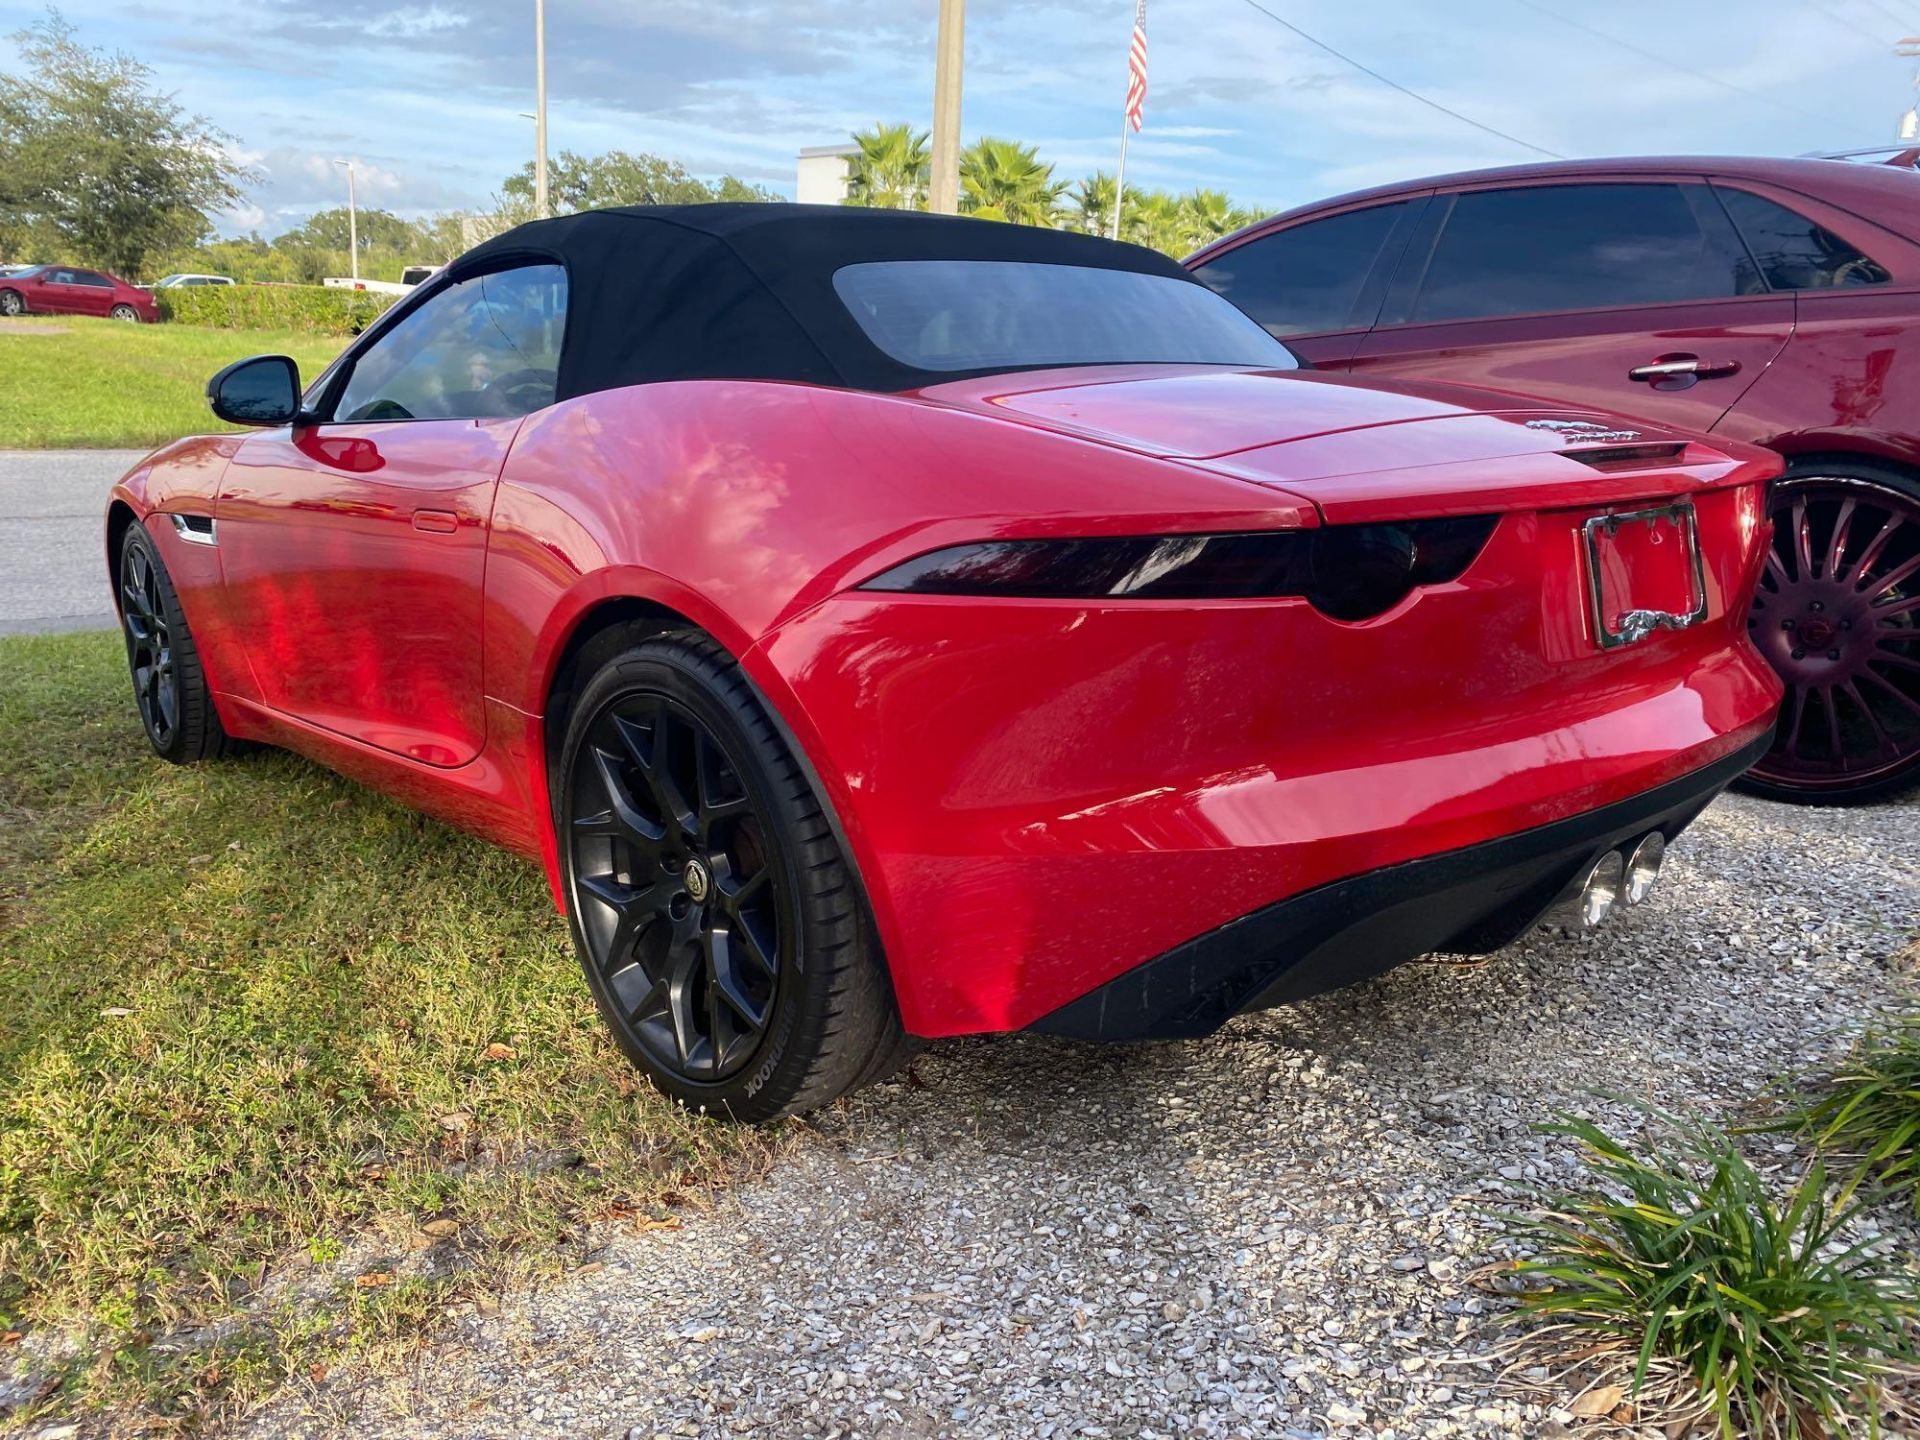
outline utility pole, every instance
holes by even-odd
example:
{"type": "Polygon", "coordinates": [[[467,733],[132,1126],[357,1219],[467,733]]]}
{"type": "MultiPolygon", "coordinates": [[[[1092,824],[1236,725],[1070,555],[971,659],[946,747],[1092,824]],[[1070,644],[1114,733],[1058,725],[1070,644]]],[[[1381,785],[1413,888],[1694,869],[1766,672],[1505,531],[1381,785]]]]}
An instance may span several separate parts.
{"type": "MultiPolygon", "coordinates": [[[[1898,124],[1897,139],[1903,143],[1911,143],[1920,138],[1920,105],[1910,105],[1898,124]]],[[[1901,39],[1895,47],[1895,53],[1903,58],[1920,59],[1920,36],[1908,36],[1901,39]]],[[[1920,67],[1917,66],[1912,88],[1920,92],[1920,67]]]]}
{"type": "Polygon", "coordinates": [[[547,122],[544,0],[535,0],[536,109],[535,114],[535,205],[537,217],[544,219],[550,217],[547,159],[547,122]]]}
{"type": "Polygon", "coordinates": [[[958,214],[958,171],[964,41],[964,0],[940,0],[938,20],[933,125],[929,189],[929,208],[933,213],[958,214]]]}
{"type": "Polygon", "coordinates": [[[355,191],[355,169],[353,161],[335,160],[335,165],[345,168],[348,177],[350,277],[358,285],[357,208],[355,191]]]}

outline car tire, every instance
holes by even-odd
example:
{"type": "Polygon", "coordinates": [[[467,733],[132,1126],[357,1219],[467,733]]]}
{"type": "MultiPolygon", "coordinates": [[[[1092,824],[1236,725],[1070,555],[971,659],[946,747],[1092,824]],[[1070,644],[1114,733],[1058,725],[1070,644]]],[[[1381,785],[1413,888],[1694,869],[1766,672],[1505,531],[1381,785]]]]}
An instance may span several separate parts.
{"type": "Polygon", "coordinates": [[[130,524],[122,540],[118,565],[120,610],[130,672],[142,725],[155,754],[172,763],[186,764],[219,758],[238,748],[221,724],[196,646],[168,572],[149,531],[137,521],[130,524]]]}
{"type": "Polygon", "coordinates": [[[555,817],[571,935],[598,1008],[623,1052],[664,1094],[688,1106],[754,1124],[818,1108],[862,1082],[903,1049],[900,1019],[853,868],[803,768],[737,664],[717,643],[695,631],[641,638],[601,662],[572,706],[554,780],[555,817]]]}
{"type": "Polygon", "coordinates": [[[109,312],[109,318],[122,322],[139,324],[141,318],[135,306],[123,303],[114,305],[109,312]]]}
{"type": "Polygon", "coordinates": [[[1795,460],[1772,490],[1773,543],[1749,617],[1749,635],[1788,685],[1774,746],[1735,786],[1748,793],[1790,803],[1840,805],[1874,802],[1920,784],[1920,477],[1894,467],[1849,457],[1795,460]]]}
{"type": "Polygon", "coordinates": [[[0,316],[12,317],[27,314],[27,307],[24,297],[15,289],[0,289],[0,316]]]}

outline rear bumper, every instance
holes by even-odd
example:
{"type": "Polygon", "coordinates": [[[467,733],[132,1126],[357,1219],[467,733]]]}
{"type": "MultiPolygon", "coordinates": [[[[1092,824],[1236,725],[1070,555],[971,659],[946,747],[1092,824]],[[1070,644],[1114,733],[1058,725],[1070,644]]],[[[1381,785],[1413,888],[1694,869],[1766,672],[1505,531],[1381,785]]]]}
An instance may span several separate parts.
{"type": "Polygon", "coordinates": [[[1630,845],[1655,829],[1671,840],[1769,747],[1770,734],[1709,766],[1632,797],[1576,816],[1473,845],[1352,876],[1264,907],[1151,959],[1031,1023],[1033,1031],[1082,1039],[1125,1040],[1191,1037],[1210,1033],[1237,1013],[1270,1008],[1371,977],[1424,953],[1440,950],[1484,952],[1518,939],[1605,851],[1630,845]]]}

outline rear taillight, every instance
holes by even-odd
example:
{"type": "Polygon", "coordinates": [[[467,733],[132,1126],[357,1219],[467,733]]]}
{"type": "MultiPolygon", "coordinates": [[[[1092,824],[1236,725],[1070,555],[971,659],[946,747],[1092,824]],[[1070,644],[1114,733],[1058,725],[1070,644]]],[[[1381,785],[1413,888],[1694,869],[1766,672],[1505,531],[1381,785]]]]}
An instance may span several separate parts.
{"type": "Polygon", "coordinates": [[[949,547],[915,557],[864,582],[862,589],[905,593],[1033,598],[1198,599],[1304,598],[1326,614],[1344,620],[1364,619],[1391,608],[1417,587],[1447,582],[1463,573],[1490,536],[1496,517],[1480,516],[1285,531],[1167,536],[984,541],[949,547]]]}

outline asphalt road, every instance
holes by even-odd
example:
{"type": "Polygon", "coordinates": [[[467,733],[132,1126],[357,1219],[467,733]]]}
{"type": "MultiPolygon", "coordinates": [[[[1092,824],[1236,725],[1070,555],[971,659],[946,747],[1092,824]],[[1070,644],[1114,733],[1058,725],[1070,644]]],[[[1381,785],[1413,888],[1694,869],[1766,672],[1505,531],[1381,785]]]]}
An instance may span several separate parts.
{"type": "Polygon", "coordinates": [[[110,627],[116,623],[100,548],[104,499],[111,486],[144,452],[121,450],[73,450],[69,451],[0,451],[0,634],[110,627]]]}

